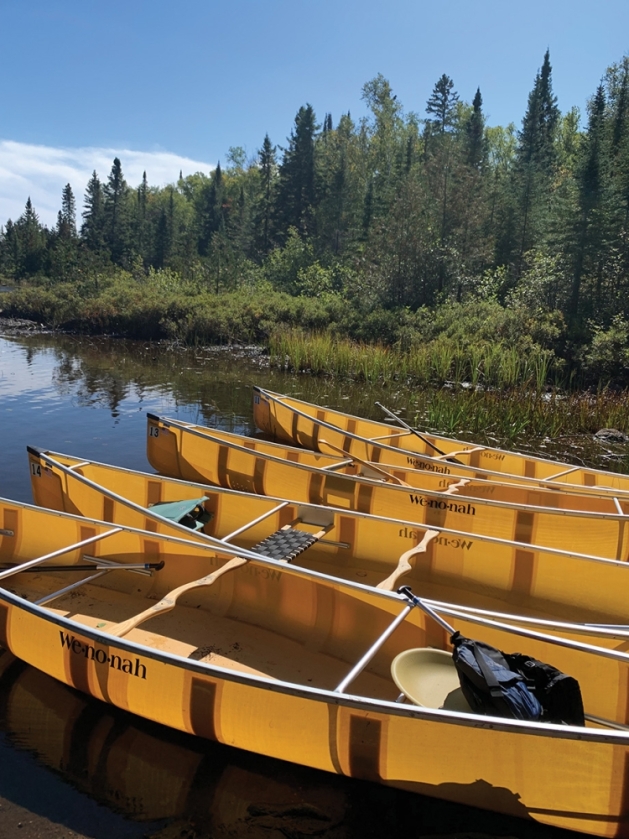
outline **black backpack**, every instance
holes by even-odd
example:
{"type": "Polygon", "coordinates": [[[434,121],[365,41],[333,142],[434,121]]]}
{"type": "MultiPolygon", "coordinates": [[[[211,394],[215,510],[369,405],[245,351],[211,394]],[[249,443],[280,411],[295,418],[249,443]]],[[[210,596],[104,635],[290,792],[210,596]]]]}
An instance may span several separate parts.
{"type": "Polygon", "coordinates": [[[487,644],[466,638],[457,631],[450,640],[454,646],[453,660],[457,670],[463,694],[474,712],[518,719],[575,725],[585,725],[584,714],[580,689],[577,681],[552,666],[520,653],[506,654],[487,644]]]}

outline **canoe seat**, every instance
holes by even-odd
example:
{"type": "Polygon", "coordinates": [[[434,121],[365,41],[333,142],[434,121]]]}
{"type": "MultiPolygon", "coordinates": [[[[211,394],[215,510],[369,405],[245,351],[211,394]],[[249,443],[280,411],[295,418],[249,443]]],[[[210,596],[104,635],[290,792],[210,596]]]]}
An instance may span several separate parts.
{"type": "Polygon", "coordinates": [[[457,672],[450,653],[446,651],[426,647],[406,650],[396,656],[391,665],[392,678],[399,689],[412,703],[425,707],[442,708],[448,710],[471,713],[471,709],[462,693],[457,672]]]}
{"type": "Polygon", "coordinates": [[[277,531],[254,546],[252,550],[266,557],[287,562],[291,561],[306,550],[320,538],[321,533],[311,533],[291,527],[286,527],[277,531]]]}
{"type": "Polygon", "coordinates": [[[171,502],[160,502],[150,505],[147,509],[158,514],[164,518],[181,524],[195,531],[202,530],[203,526],[211,519],[211,513],[207,512],[204,507],[204,503],[208,498],[204,496],[196,499],[171,502]]]}

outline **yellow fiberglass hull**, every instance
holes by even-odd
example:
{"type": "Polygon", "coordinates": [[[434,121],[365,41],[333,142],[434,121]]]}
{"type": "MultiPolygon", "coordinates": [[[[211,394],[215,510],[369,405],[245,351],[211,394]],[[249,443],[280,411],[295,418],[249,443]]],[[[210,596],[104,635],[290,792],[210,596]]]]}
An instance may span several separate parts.
{"type": "Polygon", "coordinates": [[[397,702],[398,689],[391,676],[392,661],[404,649],[429,646],[450,650],[448,634],[408,598],[347,583],[267,560],[253,560],[217,577],[213,585],[190,587],[194,580],[224,567],[215,547],[0,500],[0,555],[12,588],[0,587],[0,643],[17,657],[70,686],[141,717],[175,729],[271,757],[600,836],[625,836],[628,825],[626,802],[629,785],[629,731],[624,729],[628,714],[629,655],[623,651],[629,638],[573,627],[514,638],[508,629],[453,610],[448,613],[454,629],[503,649],[526,648],[526,653],[551,663],[579,679],[587,714],[607,722],[579,727],[517,721],[397,702]],[[87,540],[92,558],[118,566],[67,593],[64,571],[44,572],[51,554],[69,573],[83,562],[87,540]],[[181,584],[190,586],[169,611],[120,637],[118,628],[181,584]],[[144,557],[164,564],[141,577],[123,566],[144,557]],[[29,562],[34,573],[11,567],[29,562]],[[597,646],[578,648],[571,638],[597,646]]]}
{"type": "Polygon", "coordinates": [[[275,494],[267,488],[272,480],[273,462],[279,460],[325,471],[335,475],[345,475],[435,492],[447,492],[472,498],[488,498],[514,504],[596,512],[619,512],[614,498],[623,496],[621,492],[593,487],[548,484],[542,480],[517,479],[510,475],[493,474],[491,481],[486,474],[479,478],[475,470],[465,467],[466,476],[456,464],[443,462],[432,470],[390,465],[382,461],[375,463],[348,456],[341,449],[335,454],[324,453],[157,416],[149,413],[147,417],[147,457],[152,466],[160,473],[185,480],[203,482],[245,491],[275,494]],[[243,471],[240,463],[234,464],[239,451],[252,463],[251,454],[257,455],[256,470],[243,471]]]}
{"type": "Polygon", "coordinates": [[[248,491],[282,497],[301,502],[334,506],[387,518],[401,519],[432,527],[440,527],[624,561],[629,557],[629,495],[608,499],[532,489],[522,493],[516,486],[510,489],[521,494],[521,504],[501,500],[497,485],[492,485],[498,497],[467,496],[467,487],[450,486],[444,491],[410,488],[358,476],[340,474],[257,452],[252,448],[224,440],[218,445],[211,446],[203,435],[192,435],[176,424],[150,416],[148,420],[149,460],[156,470],[180,473],[183,461],[196,464],[205,481],[248,491]],[[179,464],[179,468],[167,469],[169,463],[179,464]]]}
{"type": "Polygon", "coordinates": [[[564,484],[629,492],[629,476],[596,469],[591,469],[520,453],[489,447],[422,432],[420,437],[401,427],[360,418],[256,387],[253,398],[253,417],[257,428],[279,440],[314,450],[327,450],[323,441],[364,460],[425,469],[446,463],[452,474],[458,474],[461,468],[447,459],[452,457],[486,477],[492,472],[519,478],[542,480],[560,486],[564,484]],[[436,450],[445,453],[446,457],[440,456],[436,450]]]}
{"type": "Polygon", "coordinates": [[[436,600],[454,600],[476,607],[593,623],[629,624],[629,564],[449,529],[435,528],[399,519],[383,518],[353,511],[260,496],[149,474],[30,448],[29,457],[33,498],[38,505],[147,530],[181,536],[200,543],[212,538],[227,540],[238,549],[253,550],[257,544],[292,524],[298,528],[322,535],[292,561],[303,568],[393,591],[405,583],[436,600]],[[201,500],[208,520],[198,532],[163,518],[158,505],[201,500]]]}

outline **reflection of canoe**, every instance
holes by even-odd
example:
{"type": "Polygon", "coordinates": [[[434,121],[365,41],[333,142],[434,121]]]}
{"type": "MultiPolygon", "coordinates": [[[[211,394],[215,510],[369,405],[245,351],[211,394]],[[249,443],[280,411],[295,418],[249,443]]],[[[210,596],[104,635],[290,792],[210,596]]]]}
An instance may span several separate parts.
{"type": "Polygon", "coordinates": [[[503,649],[519,648],[574,675],[580,682],[588,715],[619,727],[619,731],[591,724],[584,728],[488,717],[402,703],[390,673],[393,659],[405,649],[429,646],[449,650],[448,632],[409,596],[371,589],[261,558],[224,563],[217,547],[5,501],[0,504],[2,561],[21,566],[0,572],[2,580],[11,574],[11,590],[0,588],[0,642],[16,656],[65,683],[150,720],[254,752],[455,801],[601,835],[624,835],[629,824],[625,803],[629,777],[629,731],[626,727],[629,656],[625,651],[629,634],[565,625],[548,626],[542,634],[516,623],[490,621],[466,609],[439,607],[457,630],[503,649]],[[70,572],[43,572],[47,557],[68,567],[97,558],[103,574],[69,591],[65,587],[70,572]],[[139,575],[120,566],[150,558],[152,572],[139,575]],[[23,574],[24,563],[41,571],[23,574]],[[113,572],[106,562],[120,563],[113,572]]]}
{"type": "MultiPolygon", "coordinates": [[[[447,825],[464,815],[467,830],[486,835],[514,835],[534,837],[541,828],[471,808],[462,814],[460,808],[393,789],[369,788],[347,779],[225,747],[156,725],[85,696],[6,654],[0,654],[0,726],[10,744],[35,756],[38,762],[93,799],[135,821],[169,819],[165,836],[236,836],[243,839],[260,839],[264,836],[341,835],[345,837],[386,836],[390,830],[390,811],[395,810],[396,829],[415,833],[420,806],[423,832],[448,832],[447,825]],[[334,828],[343,824],[339,835],[334,828]]],[[[48,793],[44,776],[39,795],[48,793]]]]}
{"type": "Polygon", "coordinates": [[[629,476],[567,464],[530,455],[484,446],[476,446],[471,443],[424,432],[419,436],[405,428],[357,417],[260,388],[254,387],[253,416],[256,426],[263,432],[281,441],[311,449],[328,451],[323,441],[365,460],[415,468],[433,468],[446,464],[451,474],[469,475],[460,465],[451,462],[452,458],[488,478],[497,474],[552,482],[560,487],[565,484],[629,491],[629,476]]]}
{"type": "Polygon", "coordinates": [[[307,505],[176,480],[29,448],[30,472],[34,501],[42,506],[163,533],[176,533],[176,526],[161,517],[202,502],[206,520],[201,531],[178,527],[179,533],[197,540],[215,537],[247,549],[299,518],[301,527],[313,532],[325,529],[325,534],[295,560],[298,566],[391,590],[406,582],[426,595],[441,600],[457,599],[482,608],[517,610],[570,619],[578,612],[580,621],[629,623],[626,593],[629,578],[629,563],[615,562],[450,530],[441,530],[393,519],[385,519],[340,509],[307,505]],[[416,547],[415,555],[406,555],[416,547]]]}
{"type": "Polygon", "coordinates": [[[35,755],[38,761],[99,802],[135,820],[177,819],[181,825],[193,817],[198,826],[206,823],[214,829],[242,826],[252,811],[265,809],[271,814],[294,801],[293,823],[298,826],[310,817],[318,804],[322,816],[329,821],[342,818],[347,804],[347,791],[329,782],[327,778],[304,770],[290,778],[283,765],[222,748],[197,738],[187,737],[95,701],[6,654],[0,658],[0,716],[5,732],[14,745],[35,755]],[[10,670],[3,674],[3,658],[9,659],[10,670]]]}
{"type": "MultiPolygon", "coordinates": [[[[490,535],[504,539],[591,554],[623,561],[629,557],[629,494],[620,498],[558,492],[551,490],[475,482],[472,487],[452,485],[443,490],[406,487],[370,478],[343,474],[275,456],[254,448],[256,443],[240,437],[241,445],[232,438],[214,436],[208,429],[203,434],[180,423],[148,415],[148,454],[151,464],[160,472],[199,479],[221,485],[282,497],[301,502],[331,505],[384,517],[408,520],[431,527],[451,528],[470,533],[490,535]]],[[[409,473],[395,470],[400,477],[409,473]]]]}

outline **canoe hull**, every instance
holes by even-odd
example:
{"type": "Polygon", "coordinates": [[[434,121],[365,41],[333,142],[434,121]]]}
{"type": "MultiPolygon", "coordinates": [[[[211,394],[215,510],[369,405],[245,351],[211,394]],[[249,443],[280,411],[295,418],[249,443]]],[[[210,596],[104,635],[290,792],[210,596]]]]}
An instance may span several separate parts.
{"type": "MultiPolygon", "coordinates": [[[[5,501],[0,503],[0,559],[6,564],[33,561],[46,551],[56,551],[55,563],[81,565],[86,549],[103,562],[132,563],[142,557],[165,562],[151,577],[119,569],[96,583],[63,595],[45,608],[33,602],[59,589],[58,573],[20,573],[9,577],[12,591],[0,587],[0,644],[20,659],[84,693],[171,728],[265,755],[324,770],[603,836],[627,836],[629,734],[593,728],[572,728],[466,715],[396,703],[397,689],[390,675],[391,661],[400,651],[420,645],[449,649],[447,632],[418,608],[412,610],[343,695],[334,689],[409,603],[403,598],[269,561],[254,561],[220,577],[210,588],[186,593],[173,611],[160,615],[121,638],[114,634],[115,626],[188,581],[198,579],[225,562],[213,548],[192,542],[5,501]]],[[[514,639],[496,624],[479,626],[470,616],[451,617],[456,629],[504,649],[523,643],[527,653],[552,663],[579,679],[588,712],[626,725],[629,721],[629,663],[623,638],[596,641],[589,632],[580,640],[605,646],[604,654],[595,656],[552,644],[540,636],[514,639]]]]}
{"type": "Polygon", "coordinates": [[[401,705],[399,713],[366,707],[354,698],[319,696],[282,685],[269,686],[237,674],[222,673],[185,659],[148,653],[136,644],[97,633],[61,617],[47,614],[0,591],[0,641],[18,657],[80,691],[166,726],[268,756],[444,799],[602,836],[624,836],[629,825],[624,810],[629,781],[627,746],[552,736],[480,719],[473,725],[440,712],[410,712],[401,705]]]}
{"type": "MultiPolygon", "coordinates": [[[[259,388],[254,388],[253,417],[256,427],[264,433],[284,442],[310,449],[326,451],[319,438],[324,438],[338,448],[369,461],[377,462],[383,460],[390,464],[420,469],[427,468],[422,456],[436,456],[435,445],[439,451],[454,456],[465,465],[480,470],[527,479],[550,481],[559,485],[572,484],[578,486],[607,488],[624,492],[629,491],[629,476],[605,471],[578,467],[529,455],[488,447],[478,447],[471,443],[422,432],[423,439],[399,427],[353,416],[259,388]]],[[[429,462],[444,467],[445,459],[429,462]]]]}

